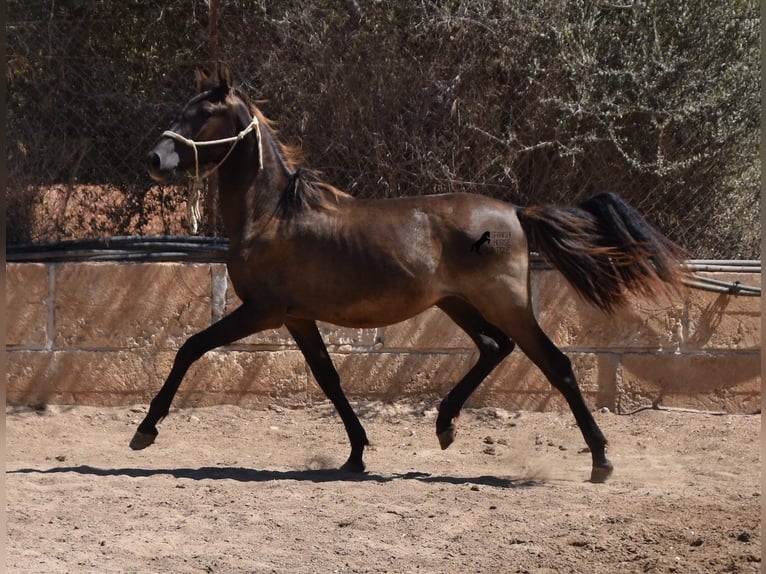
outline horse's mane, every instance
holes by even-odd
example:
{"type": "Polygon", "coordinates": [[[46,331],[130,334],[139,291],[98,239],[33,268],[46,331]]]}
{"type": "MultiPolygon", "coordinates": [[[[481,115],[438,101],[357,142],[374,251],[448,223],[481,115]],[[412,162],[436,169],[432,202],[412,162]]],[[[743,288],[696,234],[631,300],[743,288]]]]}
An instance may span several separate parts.
{"type": "Polygon", "coordinates": [[[300,146],[281,142],[277,136],[278,132],[273,121],[266,117],[256,105],[252,104],[244,93],[235,88],[236,95],[247,105],[251,112],[272,136],[282,159],[293,174],[287,187],[283,190],[278,207],[279,214],[284,217],[289,217],[308,208],[329,211],[335,210],[342,199],[350,197],[347,193],[323,181],[321,172],[304,167],[305,156],[300,146]]]}
{"type": "Polygon", "coordinates": [[[335,210],[342,199],[350,197],[347,193],[323,181],[318,171],[304,168],[304,155],[300,146],[287,144],[280,141],[273,121],[266,117],[250,100],[246,93],[235,85],[231,71],[226,65],[219,65],[212,74],[202,70],[195,70],[196,83],[199,90],[215,89],[222,81],[229,86],[232,93],[245,104],[250,111],[268,131],[276,145],[280,157],[292,174],[289,184],[283,191],[279,200],[278,211],[281,216],[289,217],[306,209],[317,209],[327,211],[335,210]]]}

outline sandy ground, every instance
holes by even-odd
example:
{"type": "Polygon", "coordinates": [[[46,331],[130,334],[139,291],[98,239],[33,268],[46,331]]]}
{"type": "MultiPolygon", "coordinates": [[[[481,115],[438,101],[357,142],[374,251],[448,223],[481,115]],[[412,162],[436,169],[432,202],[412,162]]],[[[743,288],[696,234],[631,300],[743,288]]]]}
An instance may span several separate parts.
{"type": "Polygon", "coordinates": [[[355,404],[373,445],[366,453],[368,472],[358,477],[333,470],[349,454],[344,429],[328,404],[302,410],[249,411],[232,406],[177,410],[161,425],[158,441],[145,451],[132,452],[127,445],[145,408],[48,407],[45,412],[7,408],[7,571],[25,573],[325,573],[369,572],[488,573],[759,572],[761,568],[760,417],[648,411],[629,416],[596,413],[610,444],[610,456],[617,469],[608,484],[589,484],[590,458],[571,414],[517,413],[488,409],[466,410],[459,421],[457,442],[442,452],[433,431],[435,410],[429,405],[370,403],[355,404]]]}

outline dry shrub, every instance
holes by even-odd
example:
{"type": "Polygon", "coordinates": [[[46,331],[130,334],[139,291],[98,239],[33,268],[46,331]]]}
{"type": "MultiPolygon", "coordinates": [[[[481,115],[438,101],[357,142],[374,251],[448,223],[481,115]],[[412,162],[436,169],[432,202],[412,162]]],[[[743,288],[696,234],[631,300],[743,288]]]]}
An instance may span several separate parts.
{"type": "MultiPolygon", "coordinates": [[[[756,258],[760,255],[759,179],[760,78],[759,7],[756,2],[700,3],[663,0],[624,3],[559,0],[414,2],[337,1],[260,3],[232,0],[221,3],[219,55],[235,69],[245,89],[279,125],[283,138],[302,143],[312,166],[323,170],[328,180],[360,197],[386,197],[452,191],[480,192],[518,203],[574,203],[596,192],[612,191],[624,197],[697,257],[756,258]]],[[[9,242],[33,239],[35,192],[54,185],[93,185],[119,189],[125,195],[121,210],[105,201],[90,204],[115,222],[78,229],[65,212],[56,215],[61,229],[47,229],[49,239],[97,233],[141,233],[158,210],[177,209],[176,224],[183,218],[183,201],[149,200],[152,188],[140,165],[142,156],[193,90],[192,69],[206,62],[207,7],[203,1],[168,0],[159,3],[73,2],[20,2],[8,2],[10,211],[19,215],[8,231],[9,242]]]]}

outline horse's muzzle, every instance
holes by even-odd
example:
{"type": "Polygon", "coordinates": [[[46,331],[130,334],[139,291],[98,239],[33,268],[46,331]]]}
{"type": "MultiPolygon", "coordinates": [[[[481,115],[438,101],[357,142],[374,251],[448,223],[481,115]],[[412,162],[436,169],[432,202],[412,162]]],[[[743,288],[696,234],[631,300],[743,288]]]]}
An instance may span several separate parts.
{"type": "Polygon", "coordinates": [[[151,151],[145,158],[145,163],[149,176],[158,183],[165,183],[172,177],[178,164],[178,162],[167,161],[163,156],[155,151],[151,151]]]}
{"type": "Polygon", "coordinates": [[[160,141],[147,155],[145,159],[145,165],[149,175],[152,179],[159,183],[165,183],[173,176],[179,165],[180,159],[175,147],[175,142],[167,138],[160,141]]]}
{"type": "Polygon", "coordinates": [[[161,173],[162,167],[162,161],[160,155],[156,152],[153,151],[146,155],[145,164],[148,172],[151,177],[156,180],[161,173]]]}

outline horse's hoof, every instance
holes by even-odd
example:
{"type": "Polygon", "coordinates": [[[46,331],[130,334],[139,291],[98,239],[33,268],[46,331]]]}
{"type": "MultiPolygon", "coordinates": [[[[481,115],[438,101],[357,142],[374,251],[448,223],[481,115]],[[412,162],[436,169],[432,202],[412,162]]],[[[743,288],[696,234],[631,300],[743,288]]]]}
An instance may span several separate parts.
{"type": "Polygon", "coordinates": [[[592,469],[590,480],[590,482],[595,483],[604,483],[612,474],[614,470],[613,466],[609,461],[605,465],[595,466],[592,469]]]}
{"type": "Polygon", "coordinates": [[[158,431],[150,432],[136,431],[130,443],[130,448],[134,450],[140,450],[144,449],[152,444],[155,440],[158,434],[158,431]]]}
{"type": "Polygon", "coordinates": [[[437,433],[437,437],[441,448],[443,450],[447,449],[454,441],[456,436],[456,428],[454,424],[450,424],[444,431],[437,433]]]}
{"type": "Polygon", "coordinates": [[[340,467],[340,470],[344,472],[361,473],[365,472],[365,464],[361,461],[354,461],[350,459],[340,467]]]}

